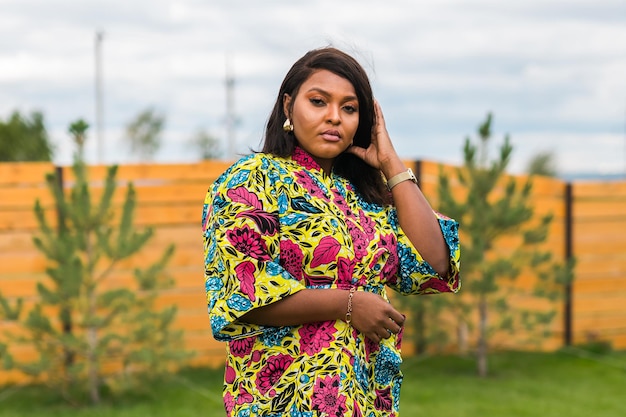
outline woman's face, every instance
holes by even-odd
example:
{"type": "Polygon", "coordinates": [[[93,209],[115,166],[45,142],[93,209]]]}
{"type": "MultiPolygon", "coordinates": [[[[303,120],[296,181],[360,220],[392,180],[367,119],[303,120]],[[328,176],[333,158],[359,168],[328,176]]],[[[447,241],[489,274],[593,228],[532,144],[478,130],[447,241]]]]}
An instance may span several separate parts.
{"type": "Polygon", "coordinates": [[[324,171],[330,172],[334,159],[343,152],[351,145],[359,123],[359,104],[353,85],[347,80],[327,70],[318,70],[311,75],[301,86],[295,98],[286,94],[284,100],[284,107],[285,115],[290,118],[294,128],[293,132],[298,143],[304,150],[308,152],[324,171]],[[289,111],[291,100],[295,100],[290,115],[289,111]]]}

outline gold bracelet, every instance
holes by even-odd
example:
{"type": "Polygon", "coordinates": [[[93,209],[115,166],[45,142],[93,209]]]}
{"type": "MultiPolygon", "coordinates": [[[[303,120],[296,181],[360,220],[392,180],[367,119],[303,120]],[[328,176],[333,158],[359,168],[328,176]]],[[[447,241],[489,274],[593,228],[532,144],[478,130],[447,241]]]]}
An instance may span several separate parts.
{"type": "Polygon", "coordinates": [[[348,303],[346,315],[346,320],[345,320],[348,325],[350,325],[352,320],[351,318],[352,316],[352,301],[355,290],[356,292],[356,287],[351,287],[349,293],[348,299],[348,303]]]}

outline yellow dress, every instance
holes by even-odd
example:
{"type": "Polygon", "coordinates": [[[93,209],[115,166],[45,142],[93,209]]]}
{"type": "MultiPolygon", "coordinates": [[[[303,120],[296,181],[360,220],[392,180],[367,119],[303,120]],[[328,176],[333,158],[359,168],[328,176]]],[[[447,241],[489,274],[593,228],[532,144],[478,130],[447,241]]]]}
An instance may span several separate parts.
{"type": "Polygon", "coordinates": [[[210,321],[214,338],[227,342],[228,355],[224,380],[224,403],[227,417],[278,416],[301,417],[326,416],[397,416],[402,378],[400,348],[401,334],[375,344],[341,320],[282,327],[259,326],[238,321],[240,317],[252,309],[275,302],[305,288],[335,288],[374,292],[387,299],[386,286],[403,294],[455,292],[459,289],[459,254],[458,226],[455,221],[436,213],[450,253],[450,275],[444,279],[440,278],[412,245],[399,226],[393,206],[381,206],[364,201],[347,180],[335,174],[326,175],[305,151],[297,147],[291,158],[280,158],[265,154],[254,154],[243,158],[230,167],[209,189],[204,203],[203,222],[206,291],[210,321]]]}

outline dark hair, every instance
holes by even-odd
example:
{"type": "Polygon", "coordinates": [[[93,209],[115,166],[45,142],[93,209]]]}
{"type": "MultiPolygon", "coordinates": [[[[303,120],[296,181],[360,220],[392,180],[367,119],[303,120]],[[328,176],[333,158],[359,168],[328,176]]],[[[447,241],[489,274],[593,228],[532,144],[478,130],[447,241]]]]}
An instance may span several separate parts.
{"type": "MultiPolygon", "coordinates": [[[[303,57],[296,61],[286,75],[280,87],[276,101],[267,123],[262,152],[268,153],[282,157],[287,157],[292,154],[296,145],[293,135],[284,131],[283,126],[285,119],[283,103],[284,95],[288,94],[295,99],[301,86],[316,70],[327,70],[346,79],[353,85],[359,102],[359,124],[354,137],[353,146],[367,148],[371,142],[371,134],[374,121],[374,103],[372,90],[367,74],[361,65],[352,57],[344,52],[332,47],[326,47],[307,52],[303,57]]],[[[343,153],[336,158],[333,168],[334,172],[348,179],[367,202],[385,204],[389,202],[389,196],[379,170],[369,165],[355,155],[347,153],[343,153]]],[[[292,106],[295,100],[291,100],[292,106]]]]}

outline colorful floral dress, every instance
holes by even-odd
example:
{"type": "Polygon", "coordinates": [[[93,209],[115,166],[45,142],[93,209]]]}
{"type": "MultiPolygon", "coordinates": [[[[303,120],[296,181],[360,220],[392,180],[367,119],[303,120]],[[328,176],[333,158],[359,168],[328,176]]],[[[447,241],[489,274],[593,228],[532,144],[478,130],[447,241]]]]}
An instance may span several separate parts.
{"type": "Polygon", "coordinates": [[[240,317],[252,309],[275,302],[305,288],[334,288],[373,292],[387,298],[385,286],[404,294],[456,292],[459,286],[459,247],[457,223],[436,213],[450,252],[450,276],[444,279],[439,278],[430,265],[421,258],[399,226],[395,209],[365,202],[347,180],[335,174],[326,175],[307,153],[297,147],[291,158],[279,158],[265,154],[254,154],[243,158],[230,167],[212,186],[206,196],[203,213],[206,291],[210,321],[214,338],[227,342],[228,351],[224,382],[224,403],[227,416],[279,416],[302,417],[325,416],[398,416],[401,379],[400,333],[376,345],[342,320],[310,323],[298,326],[276,327],[261,326],[238,321],[240,317]]]}

